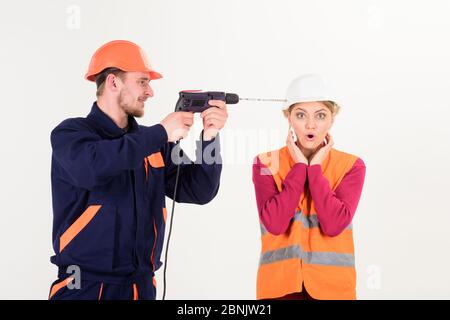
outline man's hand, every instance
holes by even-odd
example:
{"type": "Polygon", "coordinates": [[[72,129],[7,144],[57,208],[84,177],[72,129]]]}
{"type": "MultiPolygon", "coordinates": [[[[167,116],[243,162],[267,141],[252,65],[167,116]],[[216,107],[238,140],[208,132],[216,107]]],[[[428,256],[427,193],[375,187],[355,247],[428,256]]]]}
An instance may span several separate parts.
{"type": "Polygon", "coordinates": [[[228,117],[227,107],[224,101],[218,100],[210,100],[209,103],[212,107],[205,110],[200,115],[203,120],[203,140],[208,141],[214,138],[218,134],[219,130],[223,128],[228,117]]]}
{"type": "Polygon", "coordinates": [[[175,142],[181,139],[186,137],[193,123],[193,119],[194,117],[192,112],[184,112],[180,111],[171,113],[163,119],[160,123],[165,129],[167,133],[169,143],[170,142],[175,142]]]}

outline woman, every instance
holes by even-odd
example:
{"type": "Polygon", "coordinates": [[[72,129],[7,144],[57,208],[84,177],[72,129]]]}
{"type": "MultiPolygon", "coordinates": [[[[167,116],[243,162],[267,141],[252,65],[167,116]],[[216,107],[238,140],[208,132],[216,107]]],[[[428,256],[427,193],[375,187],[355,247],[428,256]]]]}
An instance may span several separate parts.
{"type": "Polygon", "coordinates": [[[334,143],[330,131],[339,108],[338,104],[327,93],[322,79],[316,75],[305,75],[294,80],[289,87],[283,112],[289,123],[286,146],[276,151],[260,154],[255,160],[253,167],[253,178],[261,227],[262,249],[257,280],[257,299],[356,299],[356,278],[352,229],[351,223],[359,201],[365,177],[365,166],[362,160],[355,156],[332,148],[334,143]]]}

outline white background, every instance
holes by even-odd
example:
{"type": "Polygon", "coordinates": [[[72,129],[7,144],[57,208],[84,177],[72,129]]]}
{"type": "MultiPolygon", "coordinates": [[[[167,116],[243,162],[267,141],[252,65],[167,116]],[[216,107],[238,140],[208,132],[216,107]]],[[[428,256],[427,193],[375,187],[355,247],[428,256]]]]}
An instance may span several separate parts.
{"type": "MultiPolygon", "coordinates": [[[[50,284],[56,278],[56,268],[50,264],[52,220],[50,174],[51,150],[49,140],[50,131],[65,118],[86,115],[95,99],[95,85],[82,79],[92,54],[104,42],[116,39],[127,39],[137,42],[147,52],[154,67],[164,75],[164,79],[152,82],[156,97],[147,102],[146,116],[138,121],[145,125],[154,124],[173,111],[180,89],[222,90],[250,97],[283,98],[290,80],[301,73],[314,72],[323,74],[333,86],[343,107],[332,130],[337,149],[358,155],[365,161],[367,168],[366,182],[354,222],[359,299],[450,299],[449,218],[448,196],[450,173],[448,166],[450,159],[449,141],[450,45],[448,39],[450,27],[450,1],[356,0],[338,1],[240,1],[234,0],[148,1],[49,1],[2,1],[0,8],[0,34],[1,146],[0,299],[47,299],[50,284]]],[[[282,147],[288,127],[276,103],[241,103],[229,107],[229,119],[221,136],[224,164],[219,195],[206,206],[177,204],[169,259],[167,299],[254,299],[260,244],[258,219],[251,176],[252,159],[257,153],[282,147]]],[[[201,126],[199,122],[183,145],[189,151],[201,126]]],[[[159,299],[162,292],[162,272],[157,277],[159,299]]]]}

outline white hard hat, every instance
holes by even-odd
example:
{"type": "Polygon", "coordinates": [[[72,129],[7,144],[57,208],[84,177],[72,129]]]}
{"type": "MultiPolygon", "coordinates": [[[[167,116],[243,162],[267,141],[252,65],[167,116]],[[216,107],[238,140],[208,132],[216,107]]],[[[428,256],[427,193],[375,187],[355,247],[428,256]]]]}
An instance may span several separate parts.
{"type": "Polygon", "coordinates": [[[283,109],[288,109],[291,105],[302,102],[325,101],[331,101],[335,102],[334,96],[332,97],[322,77],[316,74],[305,74],[294,79],[289,86],[286,96],[286,102],[283,107],[283,109]]]}

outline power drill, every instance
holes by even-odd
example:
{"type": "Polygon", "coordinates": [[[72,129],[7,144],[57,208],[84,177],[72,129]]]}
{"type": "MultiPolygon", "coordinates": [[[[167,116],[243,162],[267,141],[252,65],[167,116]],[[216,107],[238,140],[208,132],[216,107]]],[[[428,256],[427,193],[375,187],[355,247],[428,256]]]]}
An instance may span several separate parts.
{"type": "Polygon", "coordinates": [[[286,99],[275,99],[253,98],[240,98],[237,94],[213,91],[189,90],[186,90],[179,92],[179,98],[175,107],[175,111],[183,111],[202,112],[212,106],[208,104],[209,100],[220,100],[226,102],[226,104],[237,104],[241,100],[249,101],[268,102],[286,102],[286,99]]]}
{"type": "Polygon", "coordinates": [[[228,104],[237,104],[240,100],[238,95],[233,93],[229,93],[213,91],[186,91],[188,90],[179,92],[179,98],[176,104],[175,111],[188,111],[196,113],[201,112],[211,107],[208,102],[211,100],[220,100],[225,102],[228,104]]]}

